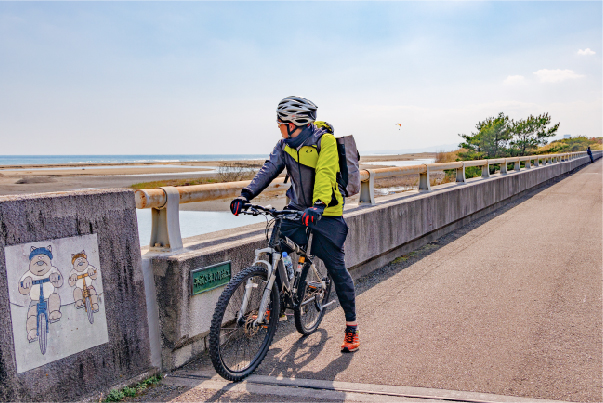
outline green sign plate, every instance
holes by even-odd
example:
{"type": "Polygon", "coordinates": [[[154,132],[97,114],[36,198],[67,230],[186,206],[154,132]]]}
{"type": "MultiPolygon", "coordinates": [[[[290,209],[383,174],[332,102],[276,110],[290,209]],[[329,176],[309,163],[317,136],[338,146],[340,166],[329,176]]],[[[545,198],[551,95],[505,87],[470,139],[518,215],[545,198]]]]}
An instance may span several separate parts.
{"type": "Polygon", "coordinates": [[[191,276],[190,280],[191,286],[191,295],[197,295],[224,285],[230,281],[231,277],[231,261],[221,263],[211,266],[192,270],[190,274],[191,276]]]}

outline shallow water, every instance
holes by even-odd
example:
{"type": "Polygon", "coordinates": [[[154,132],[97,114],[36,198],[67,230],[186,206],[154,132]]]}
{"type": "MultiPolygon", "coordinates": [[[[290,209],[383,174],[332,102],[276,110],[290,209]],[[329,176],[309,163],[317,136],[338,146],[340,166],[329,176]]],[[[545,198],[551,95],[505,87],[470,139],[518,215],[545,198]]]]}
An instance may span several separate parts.
{"type": "Polygon", "coordinates": [[[408,166],[424,164],[433,163],[435,162],[435,159],[414,159],[416,160],[398,161],[386,161],[372,162],[368,162],[365,164],[376,165],[381,165],[401,167],[404,166],[408,166]]]}
{"type": "MultiPolygon", "coordinates": [[[[196,211],[180,211],[180,224],[181,236],[184,238],[216,231],[240,227],[256,223],[266,222],[265,218],[260,216],[256,217],[250,216],[233,216],[230,212],[196,211]]],[[[142,247],[148,245],[151,233],[151,209],[136,209],[137,216],[140,242],[142,247]]]]}

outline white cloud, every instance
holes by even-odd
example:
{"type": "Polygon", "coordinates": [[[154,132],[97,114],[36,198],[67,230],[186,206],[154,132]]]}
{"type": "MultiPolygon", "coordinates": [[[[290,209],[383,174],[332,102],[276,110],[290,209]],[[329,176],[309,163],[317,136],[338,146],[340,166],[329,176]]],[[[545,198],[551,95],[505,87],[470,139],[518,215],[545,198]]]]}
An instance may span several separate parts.
{"type": "Polygon", "coordinates": [[[584,75],[578,74],[571,70],[563,70],[559,69],[553,70],[544,69],[534,72],[541,82],[548,83],[555,83],[560,82],[571,79],[576,79],[584,77],[584,75]]]}
{"type": "Polygon", "coordinates": [[[524,76],[520,75],[509,75],[503,82],[503,84],[507,85],[511,85],[522,84],[526,82],[524,76]]]}
{"type": "Polygon", "coordinates": [[[597,53],[593,51],[589,48],[587,48],[583,50],[581,49],[578,50],[577,54],[583,56],[591,56],[596,54],[597,53]]]}

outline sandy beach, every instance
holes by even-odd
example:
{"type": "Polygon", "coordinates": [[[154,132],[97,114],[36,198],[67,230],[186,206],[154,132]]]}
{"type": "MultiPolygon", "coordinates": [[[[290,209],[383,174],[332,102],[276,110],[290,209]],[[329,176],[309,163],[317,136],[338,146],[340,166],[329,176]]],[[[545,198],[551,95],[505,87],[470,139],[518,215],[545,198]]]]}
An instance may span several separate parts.
{"type": "MultiPolygon", "coordinates": [[[[156,163],[143,163],[85,164],[39,164],[0,166],[0,195],[6,195],[39,193],[85,189],[130,188],[135,184],[154,181],[185,178],[189,179],[218,176],[215,167],[236,162],[261,166],[264,160],[250,160],[248,161],[219,161],[156,163]]],[[[361,168],[367,169],[387,166],[382,163],[397,161],[408,161],[435,158],[435,153],[411,153],[413,154],[361,156],[361,168]]],[[[229,199],[209,202],[181,204],[180,209],[186,211],[224,211],[228,210],[229,199]]],[[[256,200],[263,203],[278,206],[285,204],[285,197],[283,193],[272,193],[259,196],[256,200]]]]}

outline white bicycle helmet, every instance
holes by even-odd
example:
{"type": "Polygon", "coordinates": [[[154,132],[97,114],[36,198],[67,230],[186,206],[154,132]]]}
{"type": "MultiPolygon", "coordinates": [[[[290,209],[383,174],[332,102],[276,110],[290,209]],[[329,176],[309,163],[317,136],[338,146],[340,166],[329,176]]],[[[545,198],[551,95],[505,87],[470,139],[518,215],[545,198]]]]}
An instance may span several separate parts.
{"type": "Polygon", "coordinates": [[[281,100],[277,108],[277,117],[279,121],[286,123],[292,123],[297,126],[302,126],[315,121],[316,117],[317,106],[312,102],[306,98],[291,96],[281,100]]]}

